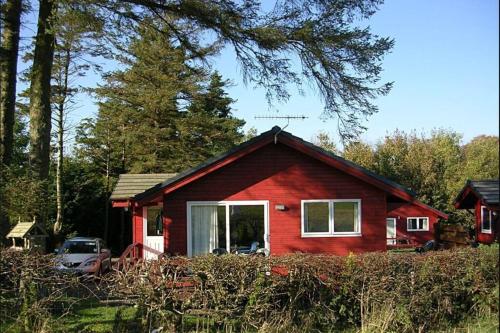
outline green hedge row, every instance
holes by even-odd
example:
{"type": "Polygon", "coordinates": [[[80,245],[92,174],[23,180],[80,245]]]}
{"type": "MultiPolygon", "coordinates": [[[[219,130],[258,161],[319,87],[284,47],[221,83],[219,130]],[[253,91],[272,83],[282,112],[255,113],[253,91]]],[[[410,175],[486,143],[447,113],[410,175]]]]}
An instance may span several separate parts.
{"type": "Polygon", "coordinates": [[[149,326],[165,326],[177,331],[183,330],[187,324],[203,318],[225,332],[229,326],[235,330],[267,331],[336,331],[351,328],[364,331],[421,332],[441,329],[471,316],[498,314],[499,260],[498,248],[463,248],[419,255],[412,253],[375,253],[342,257],[319,255],[296,255],[266,258],[229,255],[197,257],[193,259],[179,258],[167,258],[157,262],[144,263],[127,272],[113,275],[113,292],[136,302],[143,314],[143,322],[149,326]]]}

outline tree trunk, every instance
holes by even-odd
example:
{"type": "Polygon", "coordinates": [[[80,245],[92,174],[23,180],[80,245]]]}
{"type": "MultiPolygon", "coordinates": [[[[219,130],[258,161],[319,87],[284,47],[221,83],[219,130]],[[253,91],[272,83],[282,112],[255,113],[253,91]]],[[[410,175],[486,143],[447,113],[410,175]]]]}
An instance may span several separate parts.
{"type": "MultiPolygon", "coordinates": [[[[51,78],[54,53],[54,45],[55,39],[54,28],[55,12],[56,8],[55,4],[55,0],[39,0],[39,13],[37,27],[37,32],[31,76],[30,97],[29,113],[30,119],[30,148],[29,155],[33,180],[40,184],[39,195],[46,198],[48,194],[48,180],[50,156],[51,116],[51,78]]],[[[46,205],[36,209],[34,215],[39,217],[40,222],[43,226],[47,217],[46,205]]]]}
{"type": "Polygon", "coordinates": [[[22,4],[22,0],[7,0],[2,14],[2,18],[4,23],[0,52],[1,52],[0,63],[1,72],[0,81],[0,140],[0,162],[6,165],[10,164],[13,148],[13,135],[16,93],[17,62],[18,54],[19,42],[20,20],[22,4]]]}
{"type": "Polygon", "coordinates": [[[51,119],[51,74],[53,62],[55,37],[54,36],[55,5],[54,0],[39,0],[39,6],[38,29],[35,44],[34,56],[31,76],[30,99],[30,105],[29,109],[30,117],[30,156],[31,168],[34,178],[41,181],[47,180],[49,171],[50,149],[51,119]]]}
{"type": "Polygon", "coordinates": [[[71,51],[67,48],[64,54],[64,62],[62,84],[60,88],[60,94],[57,109],[57,117],[56,121],[57,127],[57,149],[58,153],[57,157],[56,180],[57,215],[53,231],[56,238],[60,235],[63,223],[63,206],[62,181],[63,169],[64,147],[64,125],[65,105],[68,94],[68,88],[69,68],[71,61],[71,51]]]}
{"type": "Polygon", "coordinates": [[[3,6],[0,19],[3,30],[0,28],[1,39],[0,52],[0,244],[5,241],[5,237],[10,227],[8,217],[5,211],[2,187],[5,183],[6,176],[4,172],[4,166],[10,166],[13,148],[13,133],[15,114],[16,81],[17,75],[17,63],[19,44],[20,21],[22,2],[21,0],[8,0],[3,6]]]}
{"type": "Polygon", "coordinates": [[[109,222],[109,200],[110,192],[109,194],[110,186],[110,167],[111,159],[109,147],[110,147],[110,137],[109,128],[107,131],[107,146],[108,148],[106,152],[106,179],[105,190],[106,196],[104,201],[105,203],[105,216],[104,233],[104,237],[103,237],[106,242],[108,242],[109,222]]]}

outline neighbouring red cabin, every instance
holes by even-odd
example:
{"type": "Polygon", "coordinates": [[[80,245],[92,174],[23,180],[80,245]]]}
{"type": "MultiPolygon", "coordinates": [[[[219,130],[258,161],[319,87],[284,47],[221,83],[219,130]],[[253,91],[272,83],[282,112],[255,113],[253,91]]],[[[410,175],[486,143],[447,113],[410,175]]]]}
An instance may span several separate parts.
{"type": "Polygon", "coordinates": [[[475,234],[477,243],[490,244],[495,241],[499,241],[499,186],[499,179],[496,180],[484,180],[478,181],[468,180],[464,187],[455,200],[454,204],[457,209],[463,209],[472,210],[475,218],[475,234]]]}
{"type": "Polygon", "coordinates": [[[446,219],[447,215],[418,201],[412,192],[397,184],[286,132],[276,127],[197,167],[176,175],[164,174],[164,181],[153,185],[155,175],[122,175],[111,198],[114,207],[126,207],[133,212],[133,241],[161,252],[192,256],[211,252],[215,249],[247,251],[249,247],[262,248],[274,255],[298,252],[345,255],[351,252],[383,251],[403,241],[413,245],[422,244],[434,237],[434,224],[441,218],[446,219]]]}

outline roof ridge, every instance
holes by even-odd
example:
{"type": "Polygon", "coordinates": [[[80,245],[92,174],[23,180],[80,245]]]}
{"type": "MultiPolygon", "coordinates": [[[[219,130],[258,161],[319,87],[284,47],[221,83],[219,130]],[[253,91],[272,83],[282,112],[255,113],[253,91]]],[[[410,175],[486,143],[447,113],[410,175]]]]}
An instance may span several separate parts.
{"type": "Polygon", "coordinates": [[[213,157],[193,168],[191,168],[179,173],[175,176],[164,181],[150,188],[145,191],[134,196],[134,200],[141,200],[163,188],[176,182],[207,167],[225,159],[225,158],[230,156],[257,142],[258,142],[271,135],[280,135],[287,136],[292,140],[297,141],[303,145],[312,149],[317,152],[355,169],[369,177],[371,177],[383,184],[405,193],[410,197],[415,199],[416,195],[414,192],[403,186],[385,177],[379,175],[355,163],[326,150],[288,132],[284,131],[278,126],[274,126],[271,130],[264,132],[257,136],[236,146],[223,154],[213,157]]]}

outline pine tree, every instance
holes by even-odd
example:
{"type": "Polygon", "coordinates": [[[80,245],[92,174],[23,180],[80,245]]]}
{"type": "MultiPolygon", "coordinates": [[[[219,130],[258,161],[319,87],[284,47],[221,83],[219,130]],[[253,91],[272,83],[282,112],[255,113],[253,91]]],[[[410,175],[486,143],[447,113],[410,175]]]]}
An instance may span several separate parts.
{"type": "MultiPolygon", "coordinates": [[[[106,84],[95,89],[95,94],[100,100],[98,117],[95,124],[95,130],[103,129],[113,131],[113,150],[121,150],[124,169],[130,172],[176,172],[192,166],[212,156],[228,149],[241,138],[240,128],[244,122],[231,116],[230,104],[234,101],[225,94],[224,88],[227,84],[218,73],[214,73],[209,77],[203,68],[193,65],[182,47],[174,47],[163,33],[144,25],[139,29],[140,35],[132,40],[127,51],[121,59],[124,64],[128,66],[126,70],[109,73],[106,78],[106,84]]],[[[95,133],[96,137],[106,137],[102,134],[95,133]]]]}
{"type": "Polygon", "coordinates": [[[20,16],[21,18],[22,0],[8,0],[2,7],[2,22],[3,27],[0,51],[0,133],[0,171],[3,164],[8,166],[11,160],[13,148],[13,137],[15,113],[17,62],[19,46],[20,16]]]}
{"type": "Polygon", "coordinates": [[[180,122],[181,126],[181,131],[182,147],[184,151],[181,155],[186,157],[184,161],[185,166],[192,166],[202,162],[212,156],[217,155],[230,149],[233,145],[241,140],[243,135],[240,129],[244,124],[244,121],[233,117],[231,113],[231,105],[235,101],[228,96],[224,89],[229,83],[223,80],[219,73],[215,72],[210,76],[210,80],[207,87],[202,92],[197,94],[193,99],[186,113],[180,122]]]}
{"type": "Polygon", "coordinates": [[[166,21],[176,45],[182,45],[191,58],[205,59],[212,54],[209,50],[218,50],[225,46],[232,48],[242,69],[244,81],[265,88],[269,102],[289,100],[291,86],[301,87],[306,82],[314,84],[324,101],[326,116],[337,118],[341,137],[346,140],[356,138],[364,128],[360,122],[379,110],[372,100],[378,96],[388,94],[393,83],[380,84],[381,61],[394,45],[393,40],[372,34],[369,27],[359,27],[357,23],[370,18],[384,1],[380,0],[329,1],[321,0],[304,0],[274,1],[272,10],[265,10],[261,1],[205,0],[130,0],[116,1],[88,0],[103,10],[103,14],[114,20],[115,24],[119,29],[146,22],[154,26],[159,21],[166,21]],[[300,67],[292,65],[296,58],[300,61],[300,67]],[[151,17],[160,19],[151,21],[151,17]]]}
{"type": "Polygon", "coordinates": [[[31,81],[30,92],[30,155],[31,169],[35,179],[42,181],[47,180],[49,171],[50,147],[51,123],[51,79],[54,51],[54,43],[55,35],[54,33],[55,15],[57,8],[55,0],[40,0],[39,5],[38,28],[35,42],[35,46],[32,69],[30,76],[31,81]]]}
{"type": "Polygon", "coordinates": [[[57,211],[56,219],[53,229],[55,237],[59,236],[63,222],[63,175],[65,138],[69,129],[67,122],[67,115],[74,110],[75,97],[81,90],[76,80],[86,75],[91,68],[97,69],[101,68],[87,57],[88,53],[94,56],[100,55],[95,50],[94,39],[101,37],[102,25],[92,12],[84,11],[77,7],[72,7],[65,3],[61,3],[59,8],[55,42],[55,50],[52,74],[52,94],[51,98],[54,116],[53,120],[57,138],[56,143],[57,158],[56,173],[56,189],[57,211]]]}
{"type": "Polygon", "coordinates": [[[3,166],[10,166],[14,149],[14,136],[15,120],[16,116],[15,112],[17,69],[17,63],[19,44],[19,39],[20,21],[22,4],[22,0],[8,0],[2,7],[1,16],[2,24],[0,54],[0,241],[2,241],[9,227],[9,222],[5,212],[5,199],[3,198],[4,186],[6,182],[6,171],[3,166]]]}

